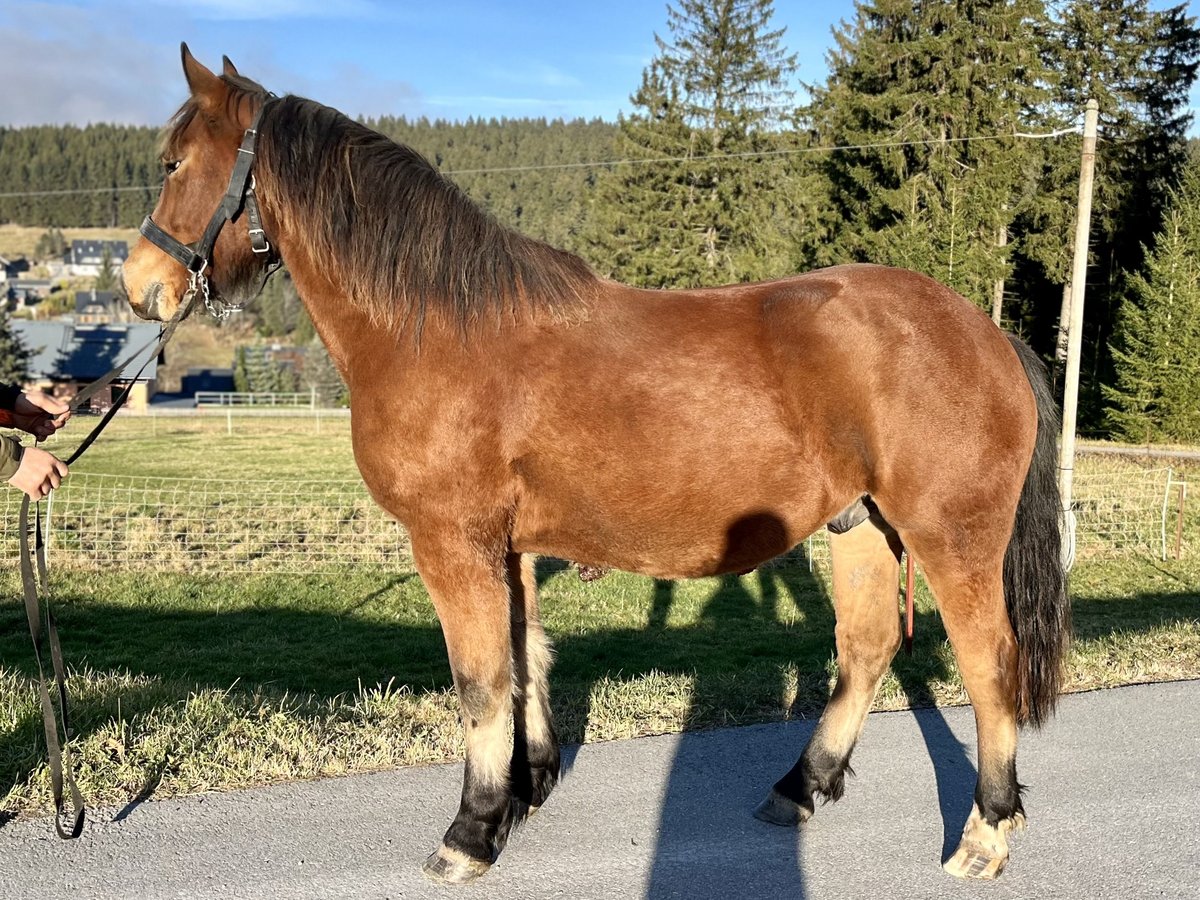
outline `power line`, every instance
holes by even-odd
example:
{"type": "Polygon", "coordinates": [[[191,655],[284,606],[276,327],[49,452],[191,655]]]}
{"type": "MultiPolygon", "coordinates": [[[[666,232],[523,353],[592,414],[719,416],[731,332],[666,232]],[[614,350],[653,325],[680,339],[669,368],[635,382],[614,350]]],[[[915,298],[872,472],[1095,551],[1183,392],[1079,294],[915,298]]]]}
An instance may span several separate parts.
{"type": "Polygon", "coordinates": [[[0,193],[0,198],[11,198],[67,195],[90,194],[106,194],[120,192],[158,190],[162,183],[155,185],[121,186],[117,187],[64,189],[0,193]]]}
{"type": "MultiPolygon", "coordinates": [[[[1015,139],[1038,140],[1051,139],[1080,132],[1075,126],[1042,133],[1015,132],[993,135],[981,135],[940,139],[919,139],[899,141],[886,141],[858,144],[748,151],[726,154],[614,159],[616,160],[442,170],[443,175],[468,175],[614,167],[625,165],[633,165],[751,159],[823,152],[852,151],[874,149],[890,149],[917,146],[1015,139]]],[[[155,185],[6,192],[0,193],[0,199],[83,194],[100,194],[131,191],[156,191],[162,187],[160,183],[155,185]]]]}
{"type": "Polygon", "coordinates": [[[740,159],[824,152],[895,148],[911,146],[998,140],[1014,138],[1029,139],[1048,139],[1078,133],[1078,128],[1072,127],[1045,133],[1012,132],[1008,134],[972,136],[956,138],[877,142],[854,145],[843,145],[751,151],[728,154],[644,158],[640,159],[632,158],[595,162],[566,163],[523,166],[446,170],[444,174],[480,174],[576,168],[591,168],[673,162],[692,162],[712,160],[740,159]]]}

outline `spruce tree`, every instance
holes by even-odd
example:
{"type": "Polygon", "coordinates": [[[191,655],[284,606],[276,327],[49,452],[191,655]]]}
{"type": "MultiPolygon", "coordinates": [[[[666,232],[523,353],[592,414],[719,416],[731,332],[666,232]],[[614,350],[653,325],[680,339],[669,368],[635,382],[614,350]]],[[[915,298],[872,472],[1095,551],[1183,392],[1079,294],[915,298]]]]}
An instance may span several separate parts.
{"type": "Polygon", "coordinates": [[[1028,203],[1039,171],[1039,151],[1029,142],[1007,136],[1026,129],[1029,114],[1045,97],[1045,77],[1033,28],[1043,17],[1042,0],[964,0],[951,4],[878,0],[856,3],[856,17],[835,34],[836,47],[828,55],[830,74],[825,84],[812,88],[813,99],[805,114],[821,145],[858,148],[827,153],[821,158],[833,208],[842,225],[834,235],[835,260],[867,261],[907,267],[928,274],[989,309],[997,286],[1010,274],[1010,255],[1018,238],[1012,225],[1028,203]]]}
{"type": "Polygon", "coordinates": [[[32,353],[24,344],[20,336],[11,328],[11,318],[6,310],[0,309],[0,384],[20,385],[28,378],[28,366],[32,353]]]}
{"type": "Polygon", "coordinates": [[[1121,306],[1112,352],[1116,371],[1115,385],[1104,388],[1109,423],[1117,435],[1132,441],[1159,441],[1200,442],[1200,166],[1189,164],[1178,189],[1174,194],[1163,227],[1147,257],[1144,274],[1135,274],[1130,281],[1132,290],[1121,306]]]}
{"type": "Polygon", "coordinates": [[[111,251],[106,243],[103,249],[100,268],[93,288],[98,291],[111,291],[115,289],[118,283],[117,274],[114,269],[111,251]]]}
{"type": "Polygon", "coordinates": [[[620,118],[617,154],[631,162],[600,176],[589,231],[588,255],[606,273],[638,285],[682,287],[761,278],[786,273],[792,266],[786,191],[779,190],[787,169],[772,157],[789,140],[777,127],[790,114],[791,94],[785,84],[796,68],[795,57],[782,48],[783,29],[771,29],[772,0],[680,0],[668,8],[668,37],[655,36],[659,52],[643,73],[641,86],[631,98],[636,112],[620,118]]]}
{"type": "MultiPolygon", "coordinates": [[[[1087,319],[1082,337],[1084,378],[1080,390],[1081,420],[1094,431],[1103,417],[1102,385],[1112,383],[1114,361],[1109,351],[1122,300],[1131,289],[1127,276],[1143,268],[1145,238],[1160,231],[1171,185],[1176,182],[1186,157],[1186,130],[1192,118],[1186,101],[1200,59],[1200,32],[1183,5],[1153,11],[1146,0],[1065,0],[1054,5],[1045,53],[1055,81],[1055,98],[1064,116],[1076,114],[1088,99],[1096,99],[1100,108],[1100,144],[1097,155],[1087,293],[1087,319]]],[[[1069,186],[1054,218],[1065,232],[1073,227],[1073,189],[1069,186]]],[[[1078,176],[1078,154],[1061,162],[1068,184],[1078,176]]]]}

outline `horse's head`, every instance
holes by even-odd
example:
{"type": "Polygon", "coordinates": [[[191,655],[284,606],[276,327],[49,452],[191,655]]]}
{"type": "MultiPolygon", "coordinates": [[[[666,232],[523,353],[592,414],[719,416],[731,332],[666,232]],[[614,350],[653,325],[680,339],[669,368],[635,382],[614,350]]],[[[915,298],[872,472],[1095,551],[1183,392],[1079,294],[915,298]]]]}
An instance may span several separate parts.
{"type": "Polygon", "coordinates": [[[259,86],[239,76],[232,63],[225,57],[223,76],[216,75],[194,59],[185,43],[182,47],[183,68],[191,95],[168,124],[160,151],[165,180],[157,205],[122,269],[123,282],[133,310],[145,319],[167,320],[176,313],[191,284],[199,285],[206,278],[214,302],[233,306],[251,298],[261,285],[267,256],[261,228],[256,238],[257,248],[248,237],[245,222],[249,213],[240,197],[230,215],[235,225],[222,228],[205,259],[194,258],[191,268],[171,252],[186,255],[196,249],[228,190],[243,137],[268,95],[259,86]],[[151,241],[146,230],[170,236],[151,241]],[[174,251],[162,247],[173,238],[179,244],[174,251]]]}

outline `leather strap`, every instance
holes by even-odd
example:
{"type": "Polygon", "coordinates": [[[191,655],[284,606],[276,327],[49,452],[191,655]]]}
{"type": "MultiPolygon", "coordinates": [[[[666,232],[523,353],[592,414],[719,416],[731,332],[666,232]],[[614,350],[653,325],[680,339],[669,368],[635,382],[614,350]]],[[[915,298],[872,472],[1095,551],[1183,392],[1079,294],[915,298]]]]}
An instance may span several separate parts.
{"type": "Polygon", "coordinates": [[[148,214],[139,228],[140,233],[161,250],[183,265],[191,274],[202,275],[210,264],[215,243],[224,225],[234,220],[244,208],[246,213],[248,235],[254,253],[271,254],[271,247],[265,236],[251,172],[255,158],[259,123],[268,104],[274,97],[270,94],[257,111],[249,127],[244,133],[226,191],[199,241],[194,244],[184,244],[165,231],[148,214]]]}
{"type": "MultiPolygon", "coordinates": [[[[20,544],[20,567],[26,613],[38,669],[39,688],[55,812],[55,830],[62,839],[73,839],[82,833],[86,815],[85,804],[71,771],[67,747],[71,739],[66,683],[67,679],[56,623],[49,600],[49,582],[40,501],[36,504],[33,528],[30,527],[30,497],[24,495],[19,520],[20,544]],[[47,686],[43,661],[46,645],[50,651],[58,701],[56,709],[47,686]],[[74,817],[69,828],[63,825],[64,784],[69,789],[74,817]],[[42,624],[42,605],[45,609],[45,628],[42,624]],[[31,532],[35,536],[32,550],[30,544],[31,532]]],[[[151,353],[92,430],[65,461],[72,465],[92,444],[127,400],[133,385],[170,340],[179,324],[188,315],[195,301],[194,293],[179,308],[162,330],[151,353]]],[[[69,406],[74,411],[117,377],[151,344],[147,344],[77,394],[69,406]]]]}

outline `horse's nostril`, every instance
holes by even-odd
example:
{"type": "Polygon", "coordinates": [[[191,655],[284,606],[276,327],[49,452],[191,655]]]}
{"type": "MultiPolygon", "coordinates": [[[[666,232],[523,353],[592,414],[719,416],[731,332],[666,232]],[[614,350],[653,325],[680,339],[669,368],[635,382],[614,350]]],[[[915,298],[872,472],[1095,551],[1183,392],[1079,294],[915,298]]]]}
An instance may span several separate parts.
{"type": "Polygon", "coordinates": [[[162,283],[156,281],[149,284],[143,289],[141,297],[141,309],[134,309],[143,317],[149,319],[158,318],[157,313],[158,303],[163,292],[163,287],[162,283]]]}

